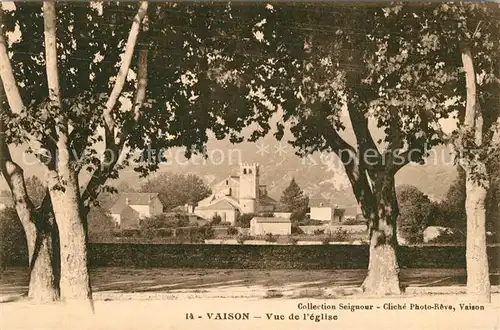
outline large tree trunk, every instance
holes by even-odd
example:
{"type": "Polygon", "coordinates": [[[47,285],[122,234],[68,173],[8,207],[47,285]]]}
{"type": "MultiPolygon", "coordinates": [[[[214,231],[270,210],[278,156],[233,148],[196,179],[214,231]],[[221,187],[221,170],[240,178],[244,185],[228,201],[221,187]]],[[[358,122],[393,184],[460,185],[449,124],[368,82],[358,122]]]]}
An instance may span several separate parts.
{"type": "Polygon", "coordinates": [[[471,299],[478,302],[484,302],[489,303],[491,300],[488,262],[486,240],[486,213],[485,202],[487,194],[487,190],[470,178],[470,173],[467,173],[466,190],[467,235],[466,246],[467,280],[467,292],[471,299]]]}
{"type": "Polygon", "coordinates": [[[79,192],[77,174],[72,171],[61,171],[60,169],[59,173],[68,175],[62,175],[61,179],[66,182],[64,188],[56,186],[50,192],[53,203],[54,214],[59,231],[61,270],[60,284],[61,298],[67,302],[78,302],[87,303],[93,309],[91,288],[87,265],[87,248],[85,218],[83,214],[79,200],[79,192]]]}
{"type": "Polygon", "coordinates": [[[362,286],[363,291],[369,294],[378,296],[385,295],[393,295],[400,294],[399,277],[399,270],[396,252],[397,248],[396,227],[396,222],[398,214],[397,202],[395,194],[394,179],[393,175],[382,173],[378,173],[372,184],[367,172],[365,172],[366,176],[366,180],[361,195],[367,197],[371,194],[371,198],[364,198],[360,200],[364,215],[369,221],[370,248],[368,272],[362,286]]]}
{"type": "MultiPolygon", "coordinates": [[[[88,305],[93,312],[92,296],[87,265],[86,219],[83,215],[79,189],[78,176],[75,166],[70,157],[70,148],[68,116],[62,104],[58,72],[56,39],[56,0],[44,0],[43,5],[46,69],[50,103],[55,114],[57,135],[57,171],[51,171],[52,177],[48,178],[50,195],[55,219],[59,232],[61,266],[60,289],[62,299],[68,302],[88,305]]],[[[85,306],[82,310],[88,310],[85,306]]]]}
{"type": "Polygon", "coordinates": [[[460,160],[466,173],[466,202],[467,224],[466,256],[467,268],[467,292],[471,299],[480,302],[491,302],[486,236],[486,212],[485,203],[489,186],[488,172],[480,154],[469,148],[483,148],[485,142],[483,134],[483,115],[478,100],[476,88],[476,77],[471,50],[467,44],[461,44],[462,54],[462,60],[465,76],[467,94],[466,109],[462,131],[460,145],[463,154],[460,160]]]}

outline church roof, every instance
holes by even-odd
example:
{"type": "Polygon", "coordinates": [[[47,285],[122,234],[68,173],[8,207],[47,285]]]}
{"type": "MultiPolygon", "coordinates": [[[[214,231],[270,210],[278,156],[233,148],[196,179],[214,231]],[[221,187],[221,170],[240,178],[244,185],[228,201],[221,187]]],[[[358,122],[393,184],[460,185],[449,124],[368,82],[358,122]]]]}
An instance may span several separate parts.
{"type": "Polygon", "coordinates": [[[206,206],[202,206],[197,209],[200,210],[235,210],[238,208],[236,207],[228,201],[224,199],[223,199],[211,204],[206,206]]]}
{"type": "Polygon", "coordinates": [[[277,201],[267,195],[265,196],[260,196],[259,199],[259,203],[262,205],[277,205],[278,203],[277,201]]]}

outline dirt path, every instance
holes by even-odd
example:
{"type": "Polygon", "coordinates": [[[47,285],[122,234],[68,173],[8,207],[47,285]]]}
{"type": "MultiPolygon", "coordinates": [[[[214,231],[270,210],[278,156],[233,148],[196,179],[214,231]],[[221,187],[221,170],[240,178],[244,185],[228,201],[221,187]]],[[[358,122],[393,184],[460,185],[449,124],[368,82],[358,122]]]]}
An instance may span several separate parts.
{"type": "MultiPolygon", "coordinates": [[[[355,287],[361,284],[367,270],[273,270],[251,269],[240,270],[236,269],[179,269],[157,268],[142,269],[128,268],[97,268],[91,270],[91,279],[94,292],[111,292],[132,293],[141,292],[164,293],[189,290],[194,291],[221,288],[280,288],[285,289],[289,288],[302,289],[338,286],[347,287],[355,287]]],[[[453,286],[465,284],[465,270],[457,269],[401,269],[401,283],[405,286],[453,286]]],[[[24,268],[9,268],[0,274],[0,294],[14,294],[18,295],[27,292],[28,278],[28,270],[24,268]]],[[[498,285],[499,278],[498,272],[493,272],[491,279],[492,285],[498,285]]]]}

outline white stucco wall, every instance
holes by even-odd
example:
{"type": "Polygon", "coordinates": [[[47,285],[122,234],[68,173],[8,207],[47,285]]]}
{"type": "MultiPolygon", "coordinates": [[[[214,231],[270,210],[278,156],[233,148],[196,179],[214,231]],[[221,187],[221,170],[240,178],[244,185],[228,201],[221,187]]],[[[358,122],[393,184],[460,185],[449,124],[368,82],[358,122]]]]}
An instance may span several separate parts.
{"type": "Polygon", "coordinates": [[[330,207],[311,207],[310,210],[310,218],[316,220],[332,221],[333,212],[333,209],[330,207]]]}
{"type": "Polygon", "coordinates": [[[111,216],[115,222],[115,224],[117,224],[119,226],[121,222],[121,218],[120,214],[111,214],[111,216]]]}
{"type": "Polygon", "coordinates": [[[133,209],[138,212],[140,217],[147,217],[151,216],[150,210],[150,206],[148,205],[136,205],[130,204],[129,206],[133,209]]]}
{"type": "Polygon", "coordinates": [[[258,223],[252,220],[251,222],[250,231],[251,235],[264,235],[269,233],[275,235],[291,235],[291,223],[258,223]]]}
{"type": "Polygon", "coordinates": [[[151,215],[157,215],[162,213],[163,211],[163,206],[160,200],[157,197],[152,200],[151,207],[150,211],[151,215]]]}

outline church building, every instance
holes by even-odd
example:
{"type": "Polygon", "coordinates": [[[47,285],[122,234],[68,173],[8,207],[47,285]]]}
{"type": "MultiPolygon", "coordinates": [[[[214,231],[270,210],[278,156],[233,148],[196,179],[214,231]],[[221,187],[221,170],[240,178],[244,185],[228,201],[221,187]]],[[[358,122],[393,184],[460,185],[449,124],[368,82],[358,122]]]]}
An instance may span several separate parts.
{"type": "Polygon", "coordinates": [[[259,181],[259,165],[254,163],[252,164],[241,164],[238,177],[231,175],[216,184],[212,188],[212,195],[200,201],[194,211],[195,214],[209,220],[213,218],[216,214],[221,216],[223,222],[229,222],[234,225],[239,214],[251,213],[255,214],[274,211],[277,204],[276,201],[267,195],[267,189],[265,185],[261,185],[259,181]]]}

